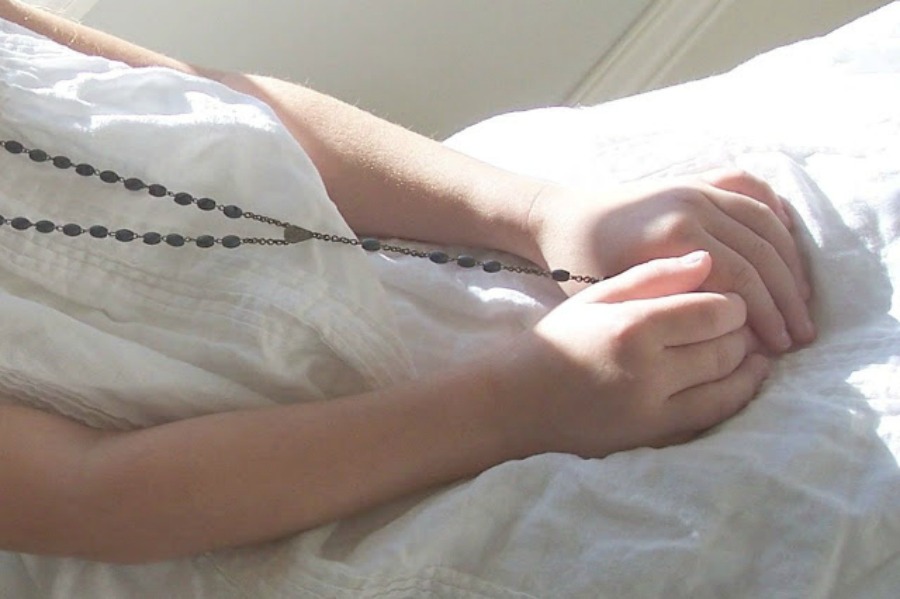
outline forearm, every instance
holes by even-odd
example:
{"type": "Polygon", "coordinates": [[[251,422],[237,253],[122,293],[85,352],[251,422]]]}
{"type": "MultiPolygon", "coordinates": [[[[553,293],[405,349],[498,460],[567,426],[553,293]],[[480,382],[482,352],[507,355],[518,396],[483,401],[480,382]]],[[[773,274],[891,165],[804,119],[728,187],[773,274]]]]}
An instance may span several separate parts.
{"type": "Polygon", "coordinates": [[[440,243],[470,245],[504,250],[535,260],[541,259],[528,223],[530,207],[546,183],[500,170],[337,100],[295,84],[261,76],[230,74],[189,64],[140,47],[117,38],[39,10],[0,0],[0,15],[81,52],[121,61],[136,67],[161,66],[211,78],[260,99],[270,105],[313,160],[332,199],[350,225],[358,234],[415,239],[440,243]]]}
{"type": "MultiPolygon", "coordinates": [[[[472,475],[517,455],[501,432],[503,419],[480,377],[468,370],[434,380],[344,399],[195,418],[134,432],[106,434],[85,441],[86,429],[68,422],[46,429],[49,451],[64,457],[65,477],[54,472],[58,462],[38,450],[3,458],[19,468],[19,479],[7,477],[0,529],[18,521],[18,530],[0,535],[4,548],[29,552],[71,555],[106,561],[142,562],[169,558],[277,538],[355,513],[393,498],[472,475]],[[39,498],[26,496],[35,483],[42,488],[39,498]],[[71,448],[63,450],[67,436],[75,440],[71,448]],[[62,489],[51,488],[54,479],[58,479],[62,489]]],[[[29,426],[27,447],[43,447],[42,427],[29,426]]]]}
{"type": "Polygon", "coordinates": [[[282,120],[310,155],[322,176],[330,195],[352,228],[359,233],[501,249],[533,259],[538,256],[537,248],[530,245],[528,214],[533,201],[544,187],[545,182],[512,174],[454,151],[434,141],[387,122],[347,104],[309,89],[268,77],[235,74],[225,76],[222,81],[233,88],[261,99],[274,108],[282,120]]]}

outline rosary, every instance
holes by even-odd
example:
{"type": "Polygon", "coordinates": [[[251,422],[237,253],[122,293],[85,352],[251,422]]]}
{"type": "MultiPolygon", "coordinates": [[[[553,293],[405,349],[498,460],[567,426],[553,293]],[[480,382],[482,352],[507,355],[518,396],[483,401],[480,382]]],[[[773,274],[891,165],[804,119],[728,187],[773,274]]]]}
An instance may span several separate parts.
{"type": "Polygon", "coordinates": [[[147,184],[140,179],[131,177],[126,178],[111,170],[100,170],[87,163],[76,163],[65,156],[53,156],[41,149],[30,149],[15,140],[0,140],[0,146],[10,154],[25,157],[36,163],[48,163],[60,170],[71,170],[83,177],[97,177],[105,184],[121,184],[127,190],[133,192],[144,191],[154,198],[169,198],[182,207],[193,205],[205,212],[218,211],[230,219],[245,218],[283,229],[281,238],[244,237],[229,235],[220,238],[209,235],[191,237],[175,233],[162,234],[157,232],[137,233],[128,229],[111,230],[103,225],[93,225],[86,229],[75,223],[60,225],[48,220],[34,222],[23,216],[8,219],[0,215],[0,226],[8,223],[15,231],[24,231],[33,228],[41,233],[60,232],[69,237],[77,237],[86,233],[97,239],[113,239],[120,242],[130,242],[140,238],[147,245],[153,246],[164,243],[172,247],[182,247],[189,243],[201,248],[210,248],[217,245],[230,249],[245,245],[285,246],[307,241],[311,239],[360,247],[367,252],[388,252],[427,259],[436,264],[456,263],[461,268],[481,267],[487,274],[504,271],[550,278],[558,282],[574,281],[585,283],[596,283],[601,279],[582,275],[572,275],[564,269],[544,270],[539,268],[506,265],[494,260],[480,261],[469,255],[451,256],[441,251],[423,251],[406,247],[385,244],[374,238],[353,238],[317,232],[283,221],[244,210],[235,205],[223,205],[208,197],[197,198],[186,192],[174,192],[159,183],[147,184]]]}

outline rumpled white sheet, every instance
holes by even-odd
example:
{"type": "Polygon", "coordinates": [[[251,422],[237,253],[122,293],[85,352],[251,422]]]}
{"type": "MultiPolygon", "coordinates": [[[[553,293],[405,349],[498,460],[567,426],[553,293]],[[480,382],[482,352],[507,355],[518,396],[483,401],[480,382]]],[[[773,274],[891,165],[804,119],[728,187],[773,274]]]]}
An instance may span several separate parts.
{"type": "MultiPolygon", "coordinates": [[[[895,597],[900,591],[900,265],[900,2],[824,38],[766,54],[728,75],[590,109],[554,109],[499,117],[457,135],[450,144],[512,169],[589,186],[693,172],[734,163],[766,178],[794,204],[816,283],[815,314],[821,333],[817,344],[784,358],[758,400],[745,412],[697,442],[674,448],[626,452],[598,461],[550,454],[495,467],[474,479],[276,543],[146,567],[120,567],[0,553],[0,596],[33,597],[895,597]]],[[[4,349],[0,364],[0,386],[16,398],[109,426],[137,426],[209,411],[341,392],[340,377],[318,379],[322,366],[350,376],[360,388],[408,376],[415,367],[421,374],[481,351],[486,343],[530,324],[560,297],[550,283],[436,268],[410,259],[359,258],[335,248],[197,254],[82,244],[64,251],[58,239],[0,231],[4,349]],[[317,366],[291,371],[291,360],[317,366]]],[[[316,226],[342,228],[303,157],[263,108],[215,85],[157,70],[135,73],[65,53],[0,23],[0,133],[213,197],[316,226]]],[[[211,225],[209,215],[139,206],[151,201],[112,193],[0,155],[0,199],[4,213],[64,218],[198,230],[211,225]]]]}

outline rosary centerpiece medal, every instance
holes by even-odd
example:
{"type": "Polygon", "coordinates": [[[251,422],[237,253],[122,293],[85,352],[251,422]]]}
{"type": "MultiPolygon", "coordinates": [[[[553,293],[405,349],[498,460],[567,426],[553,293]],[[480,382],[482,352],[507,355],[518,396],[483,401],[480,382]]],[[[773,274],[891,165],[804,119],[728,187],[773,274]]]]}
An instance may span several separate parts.
{"type": "Polygon", "coordinates": [[[313,238],[313,233],[310,231],[298,226],[288,224],[284,230],[284,241],[289,244],[296,244],[313,238]]]}

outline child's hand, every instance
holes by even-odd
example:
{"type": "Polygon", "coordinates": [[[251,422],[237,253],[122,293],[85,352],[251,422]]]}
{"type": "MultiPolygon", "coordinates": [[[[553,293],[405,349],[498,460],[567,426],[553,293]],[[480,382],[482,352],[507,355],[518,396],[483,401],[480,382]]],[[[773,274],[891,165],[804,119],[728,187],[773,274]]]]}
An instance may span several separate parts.
{"type": "Polygon", "coordinates": [[[551,186],[536,201],[532,211],[532,228],[544,261],[551,268],[566,268],[575,273],[610,276],[652,259],[679,256],[695,250],[707,250],[713,258],[713,270],[701,290],[737,293],[747,302],[749,325],[772,350],[785,351],[793,342],[808,343],[814,339],[815,333],[805,303],[811,293],[804,266],[790,232],[791,222],[781,200],[767,184],[745,173],[721,170],[699,179],[687,179],[668,184],[626,186],[611,191],[606,197],[551,186]]]}
{"type": "Polygon", "coordinates": [[[612,279],[597,284],[568,299],[514,344],[506,354],[498,355],[499,367],[494,370],[493,387],[505,401],[505,415],[522,455],[552,451],[573,453],[587,457],[601,457],[614,452],[642,446],[661,446],[682,442],[736,414],[751,400],[769,370],[768,360],[757,352],[757,341],[745,325],[746,306],[737,294],[689,293],[700,287],[711,271],[711,259],[705,252],[697,252],[680,259],[658,260],[636,267],[612,279]]]}

